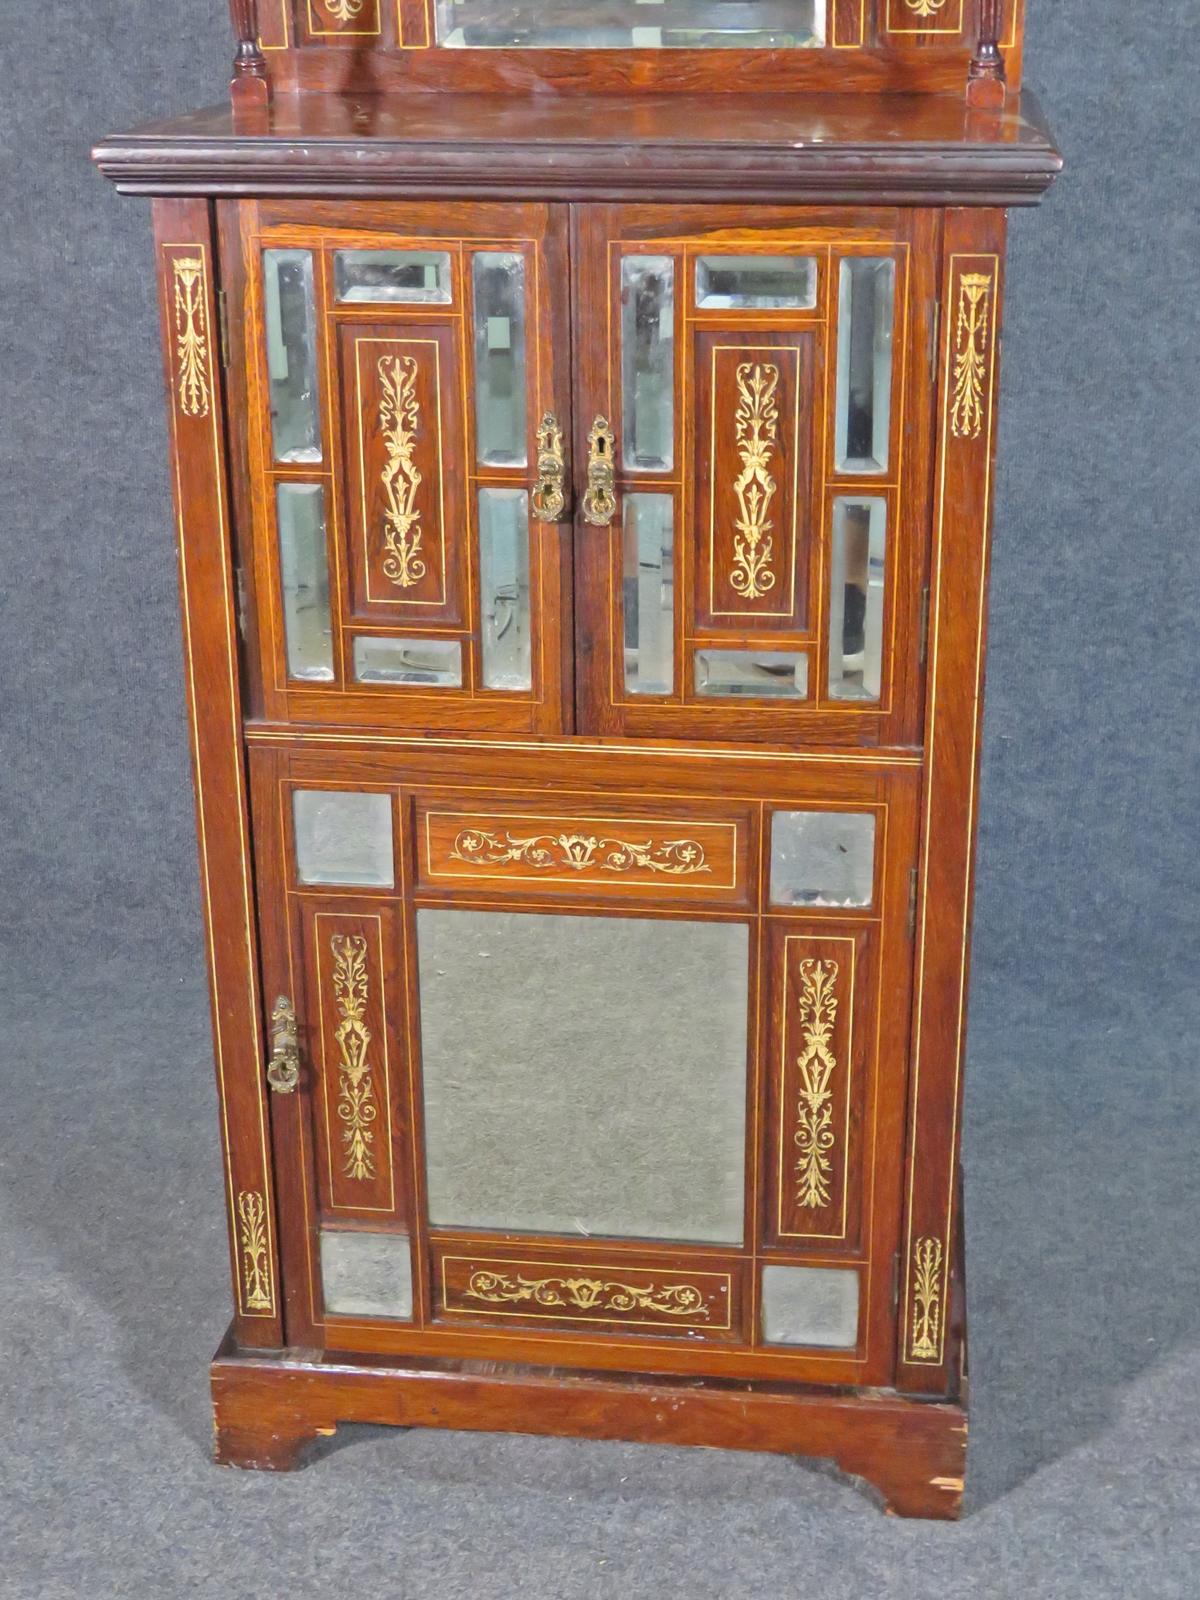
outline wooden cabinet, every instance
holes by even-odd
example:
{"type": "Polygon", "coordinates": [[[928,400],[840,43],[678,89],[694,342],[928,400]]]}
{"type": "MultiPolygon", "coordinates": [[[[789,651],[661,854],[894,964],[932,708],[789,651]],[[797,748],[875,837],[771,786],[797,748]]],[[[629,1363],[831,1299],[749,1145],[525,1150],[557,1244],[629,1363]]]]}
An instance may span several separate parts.
{"type": "Polygon", "coordinates": [[[910,1514],[956,1515],[966,1442],[959,1118],[1005,207],[1040,195],[1059,160],[1020,82],[1020,6],[854,7],[809,0],[732,32],[720,5],[674,0],[666,21],[551,6],[515,20],[484,0],[233,9],[240,40],[233,107],[108,140],[96,157],[123,190],[154,195],[194,757],[235,1292],[235,1321],[212,1370],[221,1461],[283,1468],[338,1421],[369,1420],[724,1445],[832,1457],[910,1514]]]}

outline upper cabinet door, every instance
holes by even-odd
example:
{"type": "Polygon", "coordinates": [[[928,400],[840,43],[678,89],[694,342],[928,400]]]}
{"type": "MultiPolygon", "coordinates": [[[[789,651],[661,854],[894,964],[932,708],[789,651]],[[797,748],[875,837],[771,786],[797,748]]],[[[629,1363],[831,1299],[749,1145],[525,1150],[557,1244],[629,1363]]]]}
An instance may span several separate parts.
{"type": "Polygon", "coordinates": [[[248,484],[242,485],[254,530],[253,580],[259,710],[269,718],[410,730],[569,731],[572,717],[570,678],[569,462],[562,435],[569,427],[566,208],[537,205],[261,204],[239,205],[241,238],[225,240],[244,314],[232,322],[245,336],[234,376],[246,385],[248,484]]]}
{"type": "Polygon", "coordinates": [[[575,453],[583,501],[576,547],[579,728],[632,735],[852,745],[905,745],[919,741],[923,594],[930,492],[930,383],[936,220],[932,213],[756,208],[751,226],[744,211],[723,207],[578,207],[573,248],[577,284],[575,453]]]}

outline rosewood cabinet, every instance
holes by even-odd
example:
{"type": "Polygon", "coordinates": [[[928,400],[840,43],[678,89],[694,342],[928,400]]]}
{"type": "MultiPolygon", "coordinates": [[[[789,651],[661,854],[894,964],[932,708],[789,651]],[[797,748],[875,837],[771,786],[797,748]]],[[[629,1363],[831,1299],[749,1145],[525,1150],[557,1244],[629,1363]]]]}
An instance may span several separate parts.
{"type": "Polygon", "coordinates": [[[966,1412],[959,1124],[1006,206],[1038,199],[1060,162],[1021,80],[1019,3],[666,0],[655,17],[627,5],[499,7],[491,0],[233,5],[239,41],[231,106],[106,140],[96,158],[123,191],[154,196],[195,772],[235,1300],[234,1322],[213,1367],[219,1461],[288,1468],[314,1436],[359,1420],[708,1444],[832,1457],[904,1513],[955,1516],[962,1491],[966,1412]]]}

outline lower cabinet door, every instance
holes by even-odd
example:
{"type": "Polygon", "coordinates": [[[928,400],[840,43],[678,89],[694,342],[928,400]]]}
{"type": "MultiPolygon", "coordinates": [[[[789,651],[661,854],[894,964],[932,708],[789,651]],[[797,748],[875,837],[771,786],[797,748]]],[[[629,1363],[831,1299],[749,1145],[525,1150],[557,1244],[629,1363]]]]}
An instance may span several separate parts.
{"type": "Polygon", "coordinates": [[[502,745],[304,746],[265,738],[252,747],[254,842],[273,1061],[270,1070],[288,1341],[304,1347],[862,1384],[890,1379],[909,1020],[908,882],[915,841],[916,767],[798,757],[502,745]]]}

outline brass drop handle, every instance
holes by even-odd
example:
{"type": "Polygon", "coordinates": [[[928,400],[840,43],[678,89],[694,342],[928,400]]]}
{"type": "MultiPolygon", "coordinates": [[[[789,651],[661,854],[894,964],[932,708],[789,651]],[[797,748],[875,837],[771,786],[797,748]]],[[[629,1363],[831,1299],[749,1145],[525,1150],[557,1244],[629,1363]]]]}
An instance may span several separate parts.
{"type": "Polygon", "coordinates": [[[556,523],[562,521],[566,510],[565,465],[563,432],[553,412],[546,412],[537,430],[537,481],[531,495],[531,506],[534,518],[545,523],[556,523]]]}
{"type": "Polygon", "coordinates": [[[275,1003],[271,1018],[272,1030],[271,1034],[272,1054],[265,1073],[270,1087],[277,1094],[292,1094],[300,1082],[300,1059],[295,1011],[288,997],[280,996],[275,1003]]]}
{"type": "Polygon", "coordinates": [[[605,527],[611,523],[616,511],[614,437],[611,427],[603,416],[597,416],[588,437],[587,489],[583,501],[583,513],[585,521],[592,526],[605,527]]]}

